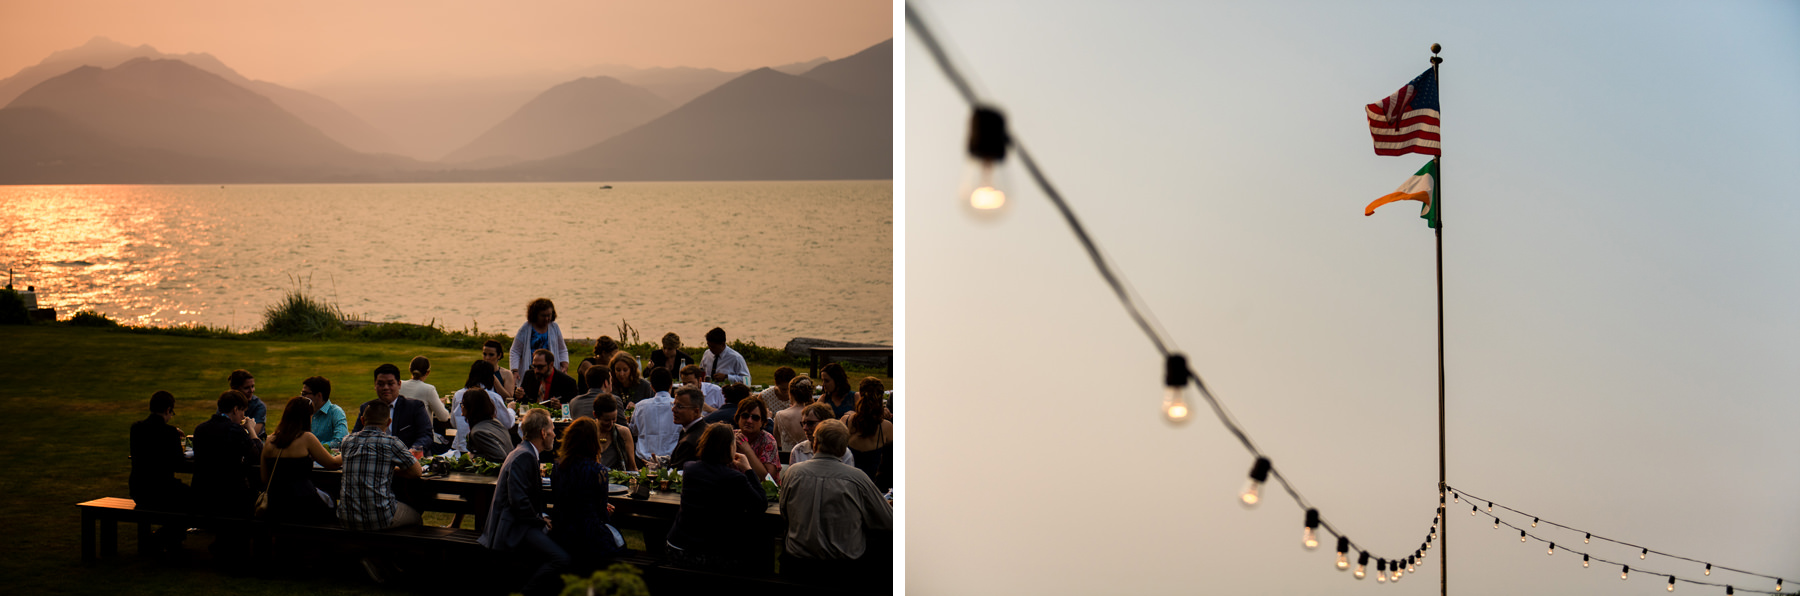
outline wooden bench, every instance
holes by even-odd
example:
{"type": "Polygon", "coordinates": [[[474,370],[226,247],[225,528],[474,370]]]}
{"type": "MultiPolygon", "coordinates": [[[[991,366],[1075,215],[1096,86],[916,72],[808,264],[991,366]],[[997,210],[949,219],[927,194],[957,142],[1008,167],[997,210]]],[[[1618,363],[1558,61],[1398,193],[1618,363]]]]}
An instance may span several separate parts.
{"type": "Polygon", "coordinates": [[[117,526],[119,522],[136,523],[138,528],[138,542],[141,555],[145,545],[151,542],[151,525],[177,526],[184,528],[218,524],[222,521],[229,523],[249,523],[248,519],[235,520],[173,511],[139,510],[132,499],[116,498],[102,498],[77,504],[82,513],[82,560],[91,561],[103,556],[117,555],[117,526]]]}

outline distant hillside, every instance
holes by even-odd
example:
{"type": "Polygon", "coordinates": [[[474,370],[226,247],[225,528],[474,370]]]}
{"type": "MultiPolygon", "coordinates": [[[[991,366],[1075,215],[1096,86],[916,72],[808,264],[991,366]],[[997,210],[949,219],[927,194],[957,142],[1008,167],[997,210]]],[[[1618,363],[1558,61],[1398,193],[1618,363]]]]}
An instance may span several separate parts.
{"type": "Polygon", "coordinates": [[[87,65],[43,82],[20,95],[7,108],[40,108],[119,147],[159,150],[196,158],[219,167],[243,165],[249,170],[226,169],[213,172],[218,179],[243,180],[245,176],[282,172],[285,178],[314,178],[373,172],[404,171],[419,167],[405,158],[364,155],[348,149],[275,104],[272,100],[183,61],[137,58],[109,70],[87,65]]]}
{"type": "Polygon", "coordinates": [[[108,69],[138,58],[173,59],[185,62],[270,98],[279,106],[353,150],[370,153],[398,153],[398,145],[372,126],[328,99],[272,83],[245,78],[208,53],[165,54],[148,45],[127,46],[103,37],[96,37],[82,46],[53,53],[38,64],[24,69],[0,82],[0,106],[7,105],[33,86],[83,66],[92,66],[108,69]]]}
{"type": "Polygon", "coordinates": [[[662,115],[674,107],[672,103],[642,88],[629,85],[611,77],[593,77],[579,79],[555,86],[530,101],[512,115],[469,144],[447,155],[440,161],[453,164],[474,162],[499,165],[560,155],[593,145],[662,115]]]}
{"type": "Polygon", "coordinates": [[[889,39],[846,58],[824,63],[804,73],[805,77],[819,81],[835,88],[860,95],[889,98],[893,95],[892,78],[893,40],[889,39]]]}
{"type": "Polygon", "coordinates": [[[779,179],[884,179],[892,177],[892,98],[872,98],[834,89],[821,82],[764,68],[747,73],[649,123],[572,154],[495,170],[495,174],[516,174],[526,179],[549,180],[756,180],[779,179]]]}
{"type": "Polygon", "coordinates": [[[0,184],[129,183],[135,184],[226,183],[278,180],[294,174],[274,167],[183,155],[164,150],[124,147],[43,108],[7,108],[0,111],[0,184]]]}

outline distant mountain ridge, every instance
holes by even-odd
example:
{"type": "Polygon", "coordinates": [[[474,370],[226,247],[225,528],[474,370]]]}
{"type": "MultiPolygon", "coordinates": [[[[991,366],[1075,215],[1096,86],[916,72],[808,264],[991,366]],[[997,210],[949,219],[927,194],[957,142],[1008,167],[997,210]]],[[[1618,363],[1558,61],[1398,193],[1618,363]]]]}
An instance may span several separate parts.
{"type": "Polygon", "coordinates": [[[95,37],[82,46],[52,53],[38,64],[21,70],[10,77],[0,80],[0,106],[5,106],[32,87],[82,66],[112,68],[131,60],[141,58],[173,59],[185,62],[270,98],[277,104],[344,145],[357,151],[369,153],[398,153],[399,146],[374,127],[330,100],[313,94],[262,81],[247,79],[208,53],[168,54],[159,51],[147,44],[131,47],[104,37],[95,37]]]}
{"type": "Polygon", "coordinates": [[[476,162],[497,165],[544,158],[571,152],[592,145],[644,123],[673,109],[672,103],[642,88],[629,85],[611,77],[586,77],[552,87],[527,103],[512,115],[467,145],[445,156],[441,161],[447,164],[476,162]]]}

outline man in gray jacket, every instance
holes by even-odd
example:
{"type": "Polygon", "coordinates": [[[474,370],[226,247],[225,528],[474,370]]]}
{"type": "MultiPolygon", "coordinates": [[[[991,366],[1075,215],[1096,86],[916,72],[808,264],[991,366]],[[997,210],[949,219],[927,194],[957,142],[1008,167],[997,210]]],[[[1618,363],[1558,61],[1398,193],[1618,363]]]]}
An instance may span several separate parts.
{"type": "Polygon", "coordinates": [[[525,586],[525,594],[555,594],[561,589],[560,573],[569,566],[570,556],[549,537],[550,521],[545,514],[540,465],[540,453],[548,453],[554,442],[554,427],[547,411],[535,408],[524,419],[521,425],[522,443],[507,456],[500,470],[485,528],[478,542],[487,548],[500,551],[513,551],[543,562],[525,586]]]}

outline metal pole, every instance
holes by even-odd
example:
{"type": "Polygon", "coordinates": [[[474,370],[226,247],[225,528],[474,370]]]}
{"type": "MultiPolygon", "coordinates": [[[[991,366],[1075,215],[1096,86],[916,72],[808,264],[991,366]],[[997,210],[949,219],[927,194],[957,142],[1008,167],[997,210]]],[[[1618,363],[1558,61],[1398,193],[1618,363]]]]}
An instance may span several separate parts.
{"type": "MultiPolygon", "coordinates": [[[[1438,226],[1434,231],[1436,247],[1436,263],[1438,318],[1438,351],[1439,373],[1438,423],[1440,503],[1446,490],[1445,421],[1445,389],[1444,334],[1442,231],[1443,221],[1441,207],[1441,145],[1439,155],[1435,159],[1434,183],[1437,187],[1433,197],[1434,203],[1432,207],[1437,213],[1438,226]]],[[[1441,521],[1440,568],[1440,591],[1442,596],[1447,596],[1447,556],[1448,513],[1446,509],[1441,521]]],[[[1431,59],[1434,83],[1438,82],[1438,68],[1442,61],[1437,55],[1441,50],[1440,44],[1433,44],[1431,48],[1433,55],[1431,59]]]]}

